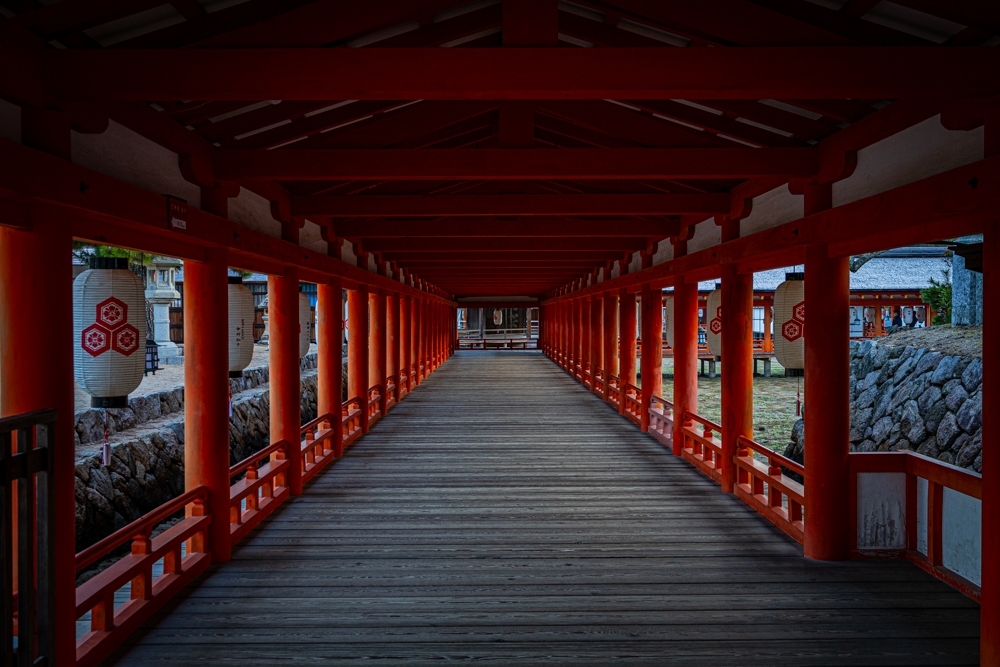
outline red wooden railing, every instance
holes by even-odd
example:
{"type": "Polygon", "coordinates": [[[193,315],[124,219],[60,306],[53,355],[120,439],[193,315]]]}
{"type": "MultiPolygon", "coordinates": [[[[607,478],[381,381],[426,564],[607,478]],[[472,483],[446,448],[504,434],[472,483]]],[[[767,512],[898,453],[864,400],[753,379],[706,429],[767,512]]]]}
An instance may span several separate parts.
{"type": "Polygon", "coordinates": [[[345,449],[356,440],[362,432],[360,399],[356,397],[344,402],[342,409],[343,445],[345,449]]]}
{"type": "Polygon", "coordinates": [[[91,630],[77,640],[77,665],[88,667],[99,664],[106,657],[159,608],[208,567],[212,559],[207,551],[207,529],[211,520],[207,513],[208,489],[201,485],[168,502],[76,555],[76,570],[78,574],[131,541],[131,553],[77,587],[76,598],[76,619],[90,612],[91,630]],[[188,516],[156,537],[151,537],[152,530],[164,520],[186,509],[188,516]],[[129,598],[116,607],[115,593],[130,583],[129,598]],[[162,559],[163,573],[153,578],[153,565],[162,559]],[[181,548],[186,543],[186,554],[181,548]]]}
{"type": "Polygon", "coordinates": [[[630,384],[626,384],[624,397],[625,405],[625,416],[638,425],[641,425],[642,415],[641,391],[637,386],[630,384]]]}
{"type": "Polygon", "coordinates": [[[593,381],[591,371],[591,367],[589,363],[584,363],[582,369],[581,380],[582,384],[588,388],[592,389],[593,385],[593,381]]]}
{"type": "Polygon", "coordinates": [[[395,404],[396,384],[396,380],[394,376],[390,375],[385,380],[384,386],[385,392],[385,398],[386,412],[395,404]]]}
{"type": "Polygon", "coordinates": [[[603,369],[598,369],[594,371],[593,378],[593,383],[592,391],[600,395],[603,395],[605,386],[605,378],[603,369]]]}
{"type": "Polygon", "coordinates": [[[612,375],[608,377],[609,387],[609,393],[608,402],[619,408],[621,399],[620,384],[620,379],[616,376],[612,375]]]}
{"type": "Polygon", "coordinates": [[[402,400],[408,392],[408,384],[409,374],[405,369],[401,369],[398,375],[397,381],[399,399],[402,400]]]}
{"type": "MultiPolygon", "coordinates": [[[[910,451],[875,453],[853,453],[849,455],[850,482],[849,499],[849,517],[857,517],[853,543],[859,546],[862,516],[866,513],[859,510],[859,475],[867,474],[901,473],[905,475],[905,493],[899,508],[901,515],[886,517],[903,525],[893,527],[905,539],[905,543],[894,549],[879,547],[875,549],[881,556],[890,551],[908,559],[926,571],[976,600],[980,600],[981,590],[978,584],[970,580],[970,572],[963,574],[950,568],[945,561],[945,532],[952,533],[951,539],[957,539],[967,566],[981,566],[981,554],[974,543],[981,530],[969,516],[959,511],[947,512],[944,501],[947,490],[982,501],[982,477],[978,474],[910,451]],[[948,526],[948,521],[973,527],[971,532],[963,542],[960,527],[948,526]],[[922,522],[926,539],[922,553],[919,543],[920,531],[917,524],[922,522]],[[927,484],[924,493],[917,490],[921,479],[927,484]]],[[[874,525],[875,533],[887,533],[889,526],[874,525]]]]}
{"type": "Polygon", "coordinates": [[[681,431],[683,435],[682,450],[682,456],[711,478],[718,481],[721,475],[721,441],[715,434],[721,434],[721,426],[686,410],[682,415],[685,421],[681,431]]]}
{"type": "Polygon", "coordinates": [[[669,449],[672,449],[673,437],[673,404],[658,396],[651,396],[648,409],[649,419],[649,427],[648,432],[652,435],[669,449]]]}
{"type": "Polygon", "coordinates": [[[374,385],[368,389],[367,396],[367,406],[369,422],[369,426],[373,425],[382,415],[381,410],[381,389],[380,385],[374,385]]]}
{"type": "Polygon", "coordinates": [[[337,448],[333,438],[334,434],[332,414],[324,414],[301,427],[302,473],[303,482],[308,481],[332,460],[337,458],[337,448]]]}
{"type": "Polygon", "coordinates": [[[288,491],[286,478],[289,468],[287,453],[290,444],[286,441],[279,441],[254,454],[241,462],[230,468],[230,480],[246,472],[246,477],[230,485],[230,540],[235,543],[243,537],[288,497],[288,491]]]}
{"type": "Polygon", "coordinates": [[[737,496],[787,534],[800,543],[804,542],[804,488],[802,484],[786,476],[781,468],[785,468],[799,475],[805,475],[803,466],[780,454],[743,436],[739,436],[737,455],[735,461],[737,468],[737,484],[734,491],[737,496]],[[758,457],[765,459],[766,463],[759,461],[758,457]]]}

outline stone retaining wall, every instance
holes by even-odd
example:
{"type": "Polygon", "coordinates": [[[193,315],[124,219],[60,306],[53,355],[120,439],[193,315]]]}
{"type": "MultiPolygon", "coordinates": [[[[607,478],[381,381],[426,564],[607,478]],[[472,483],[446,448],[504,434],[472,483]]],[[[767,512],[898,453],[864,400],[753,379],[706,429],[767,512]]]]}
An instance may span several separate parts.
{"type": "MultiPolygon", "coordinates": [[[[982,452],[982,359],[944,354],[926,349],[865,341],[851,343],[851,450],[863,452],[911,450],[951,464],[981,472],[982,452]]],[[[785,453],[801,463],[804,433],[801,420],[793,427],[792,441],[785,453]]]]}
{"type": "MultiPolygon", "coordinates": [[[[132,420],[157,421],[148,428],[131,428],[134,434],[125,433],[112,442],[112,456],[109,466],[102,466],[100,454],[78,456],[76,464],[76,527],[77,549],[84,549],[184,491],[184,442],[183,389],[130,399],[130,407],[116,411],[116,428],[127,426],[132,420]],[[163,419],[162,407],[157,416],[151,406],[167,403],[169,414],[177,413],[177,420],[163,419]]],[[[234,380],[233,412],[230,421],[230,463],[236,463],[269,444],[269,395],[267,386],[268,370],[264,367],[246,370],[243,378],[234,380]],[[244,387],[241,393],[236,393],[238,387],[244,387]]],[[[315,418],[317,409],[315,355],[303,360],[304,370],[301,387],[303,424],[315,418]]],[[[78,415],[77,435],[92,434],[91,419],[87,411],[78,415]]],[[[103,420],[102,416],[99,441],[103,441],[103,420]]]]}

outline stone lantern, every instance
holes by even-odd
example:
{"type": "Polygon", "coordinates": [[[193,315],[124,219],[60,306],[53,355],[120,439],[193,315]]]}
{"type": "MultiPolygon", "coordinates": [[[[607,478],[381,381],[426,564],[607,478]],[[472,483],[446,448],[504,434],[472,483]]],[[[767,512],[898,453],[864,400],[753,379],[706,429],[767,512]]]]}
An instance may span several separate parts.
{"type": "Polygon", "coordinates": [[[158,352],[161,363],[172,364],[180,364],[182,353],[170,338],[170,304],[182,296],[176,289],[176,275],[182,264],[180,260],[164,257],[155,257],[147,268],[148,279],[145,294],[146,299],[153,307],[153,337],[158,347],[158,352]]]}

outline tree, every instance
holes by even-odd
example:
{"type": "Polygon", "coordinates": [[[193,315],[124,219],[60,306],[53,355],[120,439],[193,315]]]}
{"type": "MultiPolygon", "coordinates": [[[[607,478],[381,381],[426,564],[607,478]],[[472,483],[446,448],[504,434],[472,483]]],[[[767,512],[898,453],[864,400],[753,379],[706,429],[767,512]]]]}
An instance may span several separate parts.
{"type": "Polygon", "coordinates": [[[952,301],[952,288],[949,271],[943,268],[942,272],[943,280],[932,278],[930,280],[931,287],[921,290],[921,298],[933,308],[934,314],[932,325],[950,324],[950,312],[952,301]]]}

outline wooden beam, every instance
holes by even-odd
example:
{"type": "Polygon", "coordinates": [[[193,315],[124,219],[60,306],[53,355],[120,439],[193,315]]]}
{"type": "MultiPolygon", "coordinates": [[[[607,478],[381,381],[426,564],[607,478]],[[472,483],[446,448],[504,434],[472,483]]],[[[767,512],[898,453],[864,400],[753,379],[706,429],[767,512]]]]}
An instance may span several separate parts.
{"type": "Polygon", "coordinates": [[[182,50],[46,50],[28,55],[42,60],[46,91],[57,98],[84,100],[204,100],[483,99],[506,100],[613,99],[859,99],[995,94],[1000,86],[1000,52],[988,47],[790,47],[782,48],[729,48],[699,49],[659,48],[585,49],[506,48],[502,49],[387,49],[243,48],[182,50]]]}
{"type": "Polygon", "coordinates": [[[574,293],[574,297],[622,289],[635,292],[644,284],[670,285],[681,275],[687,281],[717,276],[722,264],[753,262],[754,270],[787,266],[790,253],[800,252],[809,244],[828,244],[830,256],[843,256],[941,240],[980,232],[995,221],[1000,205],[1000,155],[970,164],[847,204],[827,210],[630,274],[594,285],[574,293]]]}
{"type": "Polygon", "coordinates": [[[811,177],[818,172],[818,154],[815,148],[777,148],[773,149],[719,148],[643,149],[620,149],[525,150],[521,149],[435,150],[303,150],[289,149],[269,151],[219,150],[214,155],[214,174],[221,180],[260,179],[291,180],[374,180],[383,181],[406,180],[605,180],[747,178],[760,176],[811,177]]]}
{"type": "Polygon", "coordinates": [[[443,220],[427,221],[337,221],[333,223],[336,236],[344,238],[487,238],[508,237],[531,238],[624,237],[645,237],[658,240],[679,234],[679,222],[663,220],[610,219],[606,220],[574,220],[563,218],[535,218],[516,220],[504,220],[447,218],[443,220]]]}
{"type": "MultiPolygon", "coordinates": [[[[178,229],[167,224],[167,203],[163,196],[13,142],[0,138],[0,198],[21,206],[53,208],[72,220],[75,238],[189,259],[204,260],[206,249],[227,248],[231,266],[279,274],[287,267],[299,267],[304,281],[318,282],[337,275],[348,285],[363,285],[424,297],[428,294],[386,277],[363,270],[342,261],[267,235],[219,216],[191,207],[184,213],[186,228],[178,229]]],[[[446,299],[434,297],[442,303],[452,303],[446,299]]]]}
{"type": "Polygon", "coordinates": [[[299,216],[375,217],[456,216],[643,216],[676,215],[690,213],[727,213],[730,208],[729,194],[595,194],[591,195],[386,195],[351,196],[338,195],[293,197],[292,206],[293,214],[299,216]]]}
{"type": "Polygon", "coordinates": [[[627,252],[638,250],[646,246],[646,239],[602,237],[570,238],[531,238],[504,237],[487,239],[477,238],[425,238],[407,239],[389,238],[366,240],[364,247],[368,252],[403,252],[412,253],[449,251],[450,252],[481,251],[487,253],[501,251],[544,253],[554,252],[563,253],[609,251],[627,252]]]}

